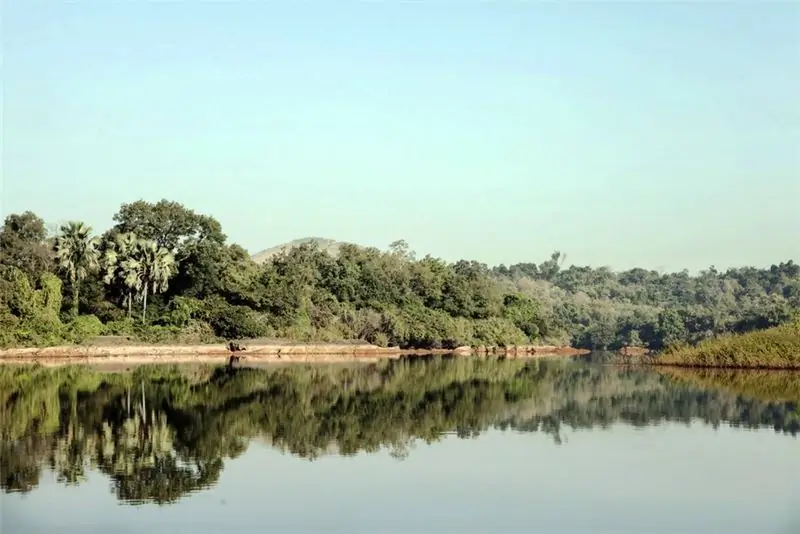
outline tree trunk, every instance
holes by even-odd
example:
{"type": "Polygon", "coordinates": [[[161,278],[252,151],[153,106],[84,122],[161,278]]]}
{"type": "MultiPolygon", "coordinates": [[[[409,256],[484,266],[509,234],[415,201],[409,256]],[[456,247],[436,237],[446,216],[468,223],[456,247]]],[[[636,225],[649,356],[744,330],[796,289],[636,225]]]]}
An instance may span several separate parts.
{"type": "Polygon", "coordinates": [[[128,300],[127,304],[128,310],[128,318],[130,319],[132,316],[132,306],[133,292],[129,290],[128,293],[127,300],[128,300]]]}
{"type": "Polygon", "coordinates": [[[145,283],[144,286],[143,302],[143,306],[142,323],[146,323],[147,300],[148,294],[148,283],[145,283]]]}
{"type": "Polygon", "coordinates": [[[80,287],[80,283],[77,277],[73,276],[71,280],[73,291],[72,316],[77,317],[79,312],[79,301],[80,287]]]}

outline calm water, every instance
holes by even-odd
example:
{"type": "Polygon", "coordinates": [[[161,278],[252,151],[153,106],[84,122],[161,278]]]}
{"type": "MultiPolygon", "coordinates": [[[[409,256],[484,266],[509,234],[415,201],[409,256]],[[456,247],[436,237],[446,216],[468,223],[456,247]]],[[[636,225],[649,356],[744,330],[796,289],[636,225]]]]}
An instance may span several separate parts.
{"type": "Polygon", "coordinates": [[[139,368],[132,373],[99,373],[80,368],[55,370],[0,367],[2,534],[67,533],[376,532],[726,533],[800,533],[800,375],[785,373],[660,373],[565,361],[535,362],[489,359],[416,359],[363,366],[331,366],[228,370],[192,367],[139,368]]]}

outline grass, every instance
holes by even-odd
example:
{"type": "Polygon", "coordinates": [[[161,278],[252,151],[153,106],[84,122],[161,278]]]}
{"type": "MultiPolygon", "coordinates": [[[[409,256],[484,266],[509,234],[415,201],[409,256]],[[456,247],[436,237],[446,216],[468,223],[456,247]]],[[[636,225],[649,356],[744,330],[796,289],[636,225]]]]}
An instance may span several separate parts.
{"type": "Polygon", "coordinates": [[[727,335],[705,341],[694,347],[681,347],[670,349],[661,354],[646,360],[649,364],[689,367],[757,369],[800,369],[800,321],[758,331],[737,335],[727,335]]]}

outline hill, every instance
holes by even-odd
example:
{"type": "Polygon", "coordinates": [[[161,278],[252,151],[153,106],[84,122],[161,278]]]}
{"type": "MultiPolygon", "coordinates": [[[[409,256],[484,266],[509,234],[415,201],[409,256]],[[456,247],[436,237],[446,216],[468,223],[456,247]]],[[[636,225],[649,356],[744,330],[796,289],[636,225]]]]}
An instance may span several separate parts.
{"type": "Polygon", "coordinates": [[[308,237],[294,240],[262,251],[253,255],[252,258],[254,262],[261,264],[282,253],[299,246],[306,244],[316,244],[322,252],[326,252],[335,257],[338,255],[340,247],[346,243],[331,239],[316,237],[308,237]]]}

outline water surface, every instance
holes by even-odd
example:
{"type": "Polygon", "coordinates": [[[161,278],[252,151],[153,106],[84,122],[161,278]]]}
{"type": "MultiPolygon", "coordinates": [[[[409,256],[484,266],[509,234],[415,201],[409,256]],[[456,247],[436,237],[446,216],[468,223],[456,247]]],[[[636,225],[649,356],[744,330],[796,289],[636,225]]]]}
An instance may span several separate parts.
{"type": "Polygon", "coordinates": [[[300,366],[269,369],[141,368],[130,374],[100,374],[81,369],[0,371],[2,454],[2,533],[69,532],[318,532],[791,533],[800,532],[800,418],[797,373],[661,373],[561,361],[529,361],[469,358],[415,359],[360,366],[300,366]]]}

